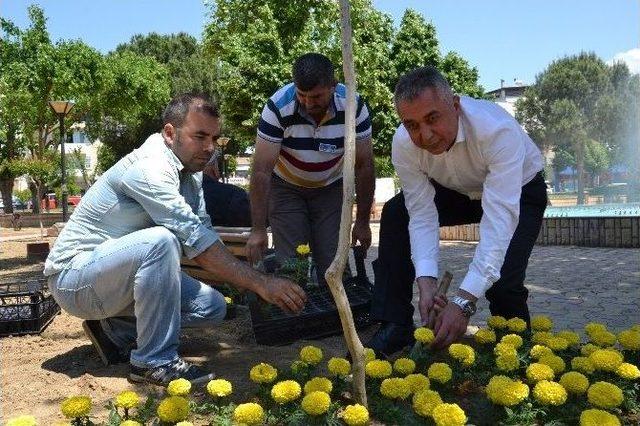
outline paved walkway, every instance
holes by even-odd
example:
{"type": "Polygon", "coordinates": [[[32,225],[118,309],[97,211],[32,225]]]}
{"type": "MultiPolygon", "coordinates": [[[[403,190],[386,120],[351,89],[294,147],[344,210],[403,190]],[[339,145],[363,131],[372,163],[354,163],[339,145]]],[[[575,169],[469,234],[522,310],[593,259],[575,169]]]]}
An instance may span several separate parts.
{"type": "MultiPolygon", "coordinates": [[[[620,330],[634,324],[640,324],[640,249],[599,248],[568,246],[535,246],[531,257],[525,283],[530,292],[529,305],[532,315],[545,314],[553,317],[557,330],[568,328],[576,330],[581,329],[588,321],[598,321],[606,323],[612,330],[620,330]]],[[[442,273],[446,269],[453,273],[454,280],[448,294],[453,293],[465,275],[476,248],[476,243],[454,242],[441,242],[439,269],[442,273]]],[[[478,305],[478,312],[472,319],[471,325],[484,325],[489,312],[487,300],[481,299],[478,305]]],[[[377,258],[377,225],[373,225],[374,244],[368,256],[369,261],[377,258]]],[[[413,297],[416,308],[415,323],[419,323],[417,308],[417,287],[413,297]]],[[[372,280],[373,274],[369,268],[369,274],[372,280]]]]}

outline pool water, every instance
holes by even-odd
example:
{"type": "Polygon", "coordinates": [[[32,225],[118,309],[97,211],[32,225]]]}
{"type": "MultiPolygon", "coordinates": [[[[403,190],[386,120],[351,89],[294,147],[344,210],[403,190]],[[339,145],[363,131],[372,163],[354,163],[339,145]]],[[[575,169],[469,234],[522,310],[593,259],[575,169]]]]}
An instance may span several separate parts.
{"type": "Polygon", "coordinates": [[[564,217],[568,218],[597,217],[636,217],[640,216],[640,203],[619,203],[617,204],[604,204],[588,205],[566,206],[559,207],[547,206],[544,216],[546,218],[560,218],[564,217]]]}

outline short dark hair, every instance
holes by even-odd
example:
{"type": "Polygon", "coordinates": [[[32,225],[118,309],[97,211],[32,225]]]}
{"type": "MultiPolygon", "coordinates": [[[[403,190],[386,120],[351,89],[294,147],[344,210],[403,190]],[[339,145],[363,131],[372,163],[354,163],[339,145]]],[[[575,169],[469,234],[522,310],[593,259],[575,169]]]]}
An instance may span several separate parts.
{"type": "Polygon", "coordinates": [[[335,76],[334,66],[329,58],[319,53],[307,53],[297,58],[293,65],[292,75],[295,86],[299,89],[304,91],[312,89],[316,87],[327,87],[332,86],[336,83],[335,76]]]}
{"type": "Polygon", "coordinates": [[[176,127],[182,126],[187,115],[190,110],[193,109],[213,117],[219,118],[220,114],[217,106],[206,94],[196,93],[185,93],[174,97],[169,103],[164,110],[162,117],[163,126],[169,123],[176,127]]]}
{"type": "Polygon", "coordinates": [[[442,98],[454,95],[447,80],[435,67],[429,66],[425,66],[410,71],[402,76],[399,80],[395,88],[394,95],[394,101],[397,106],[400,101],[411,101],[416,99],[426,88],[434,88],[442,98]]]}

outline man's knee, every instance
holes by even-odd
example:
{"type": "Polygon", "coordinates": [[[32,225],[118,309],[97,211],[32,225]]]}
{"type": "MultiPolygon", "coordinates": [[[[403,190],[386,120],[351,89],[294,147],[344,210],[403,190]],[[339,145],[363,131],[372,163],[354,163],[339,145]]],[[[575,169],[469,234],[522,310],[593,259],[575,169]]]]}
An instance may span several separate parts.
{"type": "Polygon", "coordinates": [[[178,238],[168,229],[162,226],[157,226],[145,230],[145,239],[153,246],[155,254],[159,256],[166,256],[179,260],[181,253],[181,247],[178,238]]]}

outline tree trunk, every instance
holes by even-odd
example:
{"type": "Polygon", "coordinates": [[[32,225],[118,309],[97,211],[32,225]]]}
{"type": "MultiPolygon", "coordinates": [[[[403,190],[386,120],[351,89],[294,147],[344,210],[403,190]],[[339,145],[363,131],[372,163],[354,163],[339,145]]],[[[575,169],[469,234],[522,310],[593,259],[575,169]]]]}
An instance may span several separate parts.
{"type": "Polygon", "coordinates": [[[4,206],[3,213],[13,213],[12,193],[14,184],[14,179],[12,175],[6,174],[10,177],[6,178],[4,177],[0,179],[0,191],[2,195],[2,198],[4,206]]]}
{"type": "Polygon", "coordinates": [[[340,0],[343,67],[347,92],[347,103],[345,113],[345,128],[343,170],[343,198],[338,248],[334,259],[327,271],[325,276],[337,306],[346,342],[353,361],[353,382],[354,400],[367,407],[367,399],[365,385],[364,356],[364,348],[356,331],[352,313],[344,288],[342,279],[349,252],[355,185],[354,169],[355,163],[355,95],[356,87],[352,48],[352,29],[350,19],[350,9],[348,0],[340,0]]]}
{"type": "Polygon", "coordinates": [[[584,189],[584,152],[585,144],[584,140],[581,139],[577,141],[576,152],[577,191],[577,204],[581,205],[585,204],[584,189]]]}

